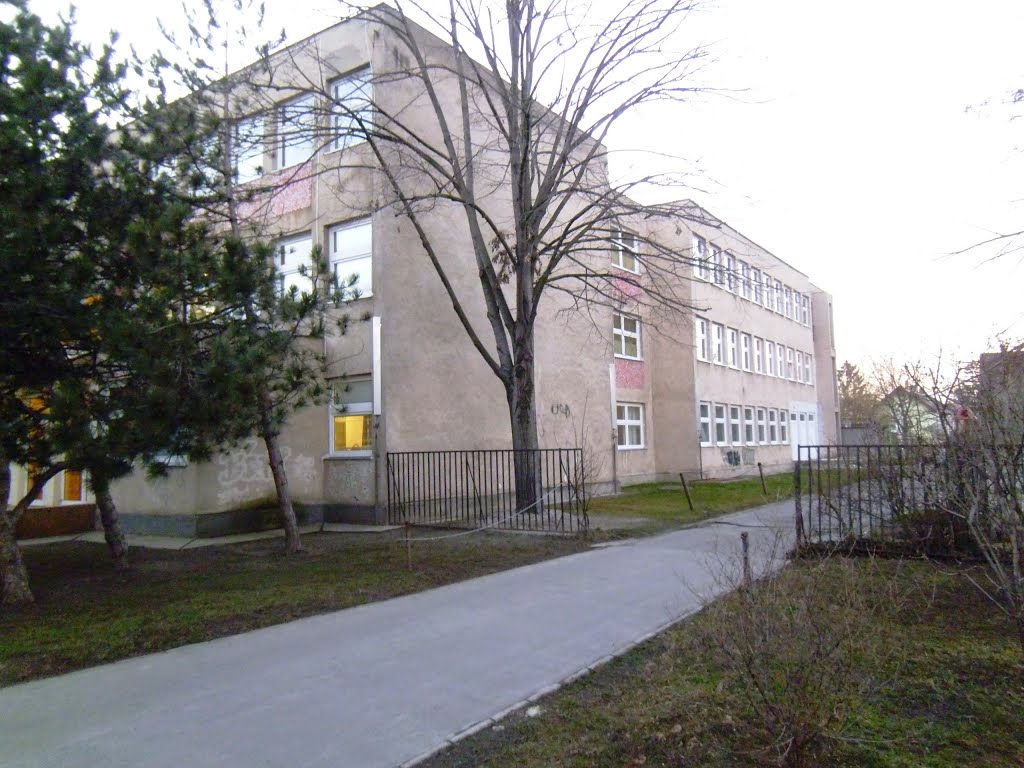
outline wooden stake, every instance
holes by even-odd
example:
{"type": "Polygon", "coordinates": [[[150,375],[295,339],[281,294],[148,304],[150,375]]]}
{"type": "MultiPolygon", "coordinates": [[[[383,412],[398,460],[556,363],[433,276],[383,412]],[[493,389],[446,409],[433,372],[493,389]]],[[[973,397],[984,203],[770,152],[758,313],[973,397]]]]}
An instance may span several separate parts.
{"type": "Polygon", "coordinates": [[[749,553],[749,536],[748,532],[741,532],[743,570],[743,584],[745,588],[749,588],[752,584],[752,574],[749,553]]]}
{"type": "Polygon", "coordinates": [[[767,497],[768,493],[767,492],[766,484],[763,470],[763,466],[761,462],[757,462],[757,466],[759,471],[761,483],[762,487],[763,495],[767,497]]]}
{"type": "Polygon", "coordinates": [[[687,500],[690,511],[694,511],[694,506],[683,473],[679,473],[679,475],[683,490],[687,500]]]}

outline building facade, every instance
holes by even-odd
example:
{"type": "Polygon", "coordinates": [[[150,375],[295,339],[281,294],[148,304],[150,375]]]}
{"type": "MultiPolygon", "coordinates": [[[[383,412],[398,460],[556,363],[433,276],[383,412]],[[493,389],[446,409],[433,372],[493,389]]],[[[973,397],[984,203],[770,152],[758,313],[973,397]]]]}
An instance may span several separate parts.
{"type": "MultiPolygon", "coordinates": [[[[771,471],[787,469],[799,444],[834,441],[836,408],[830,298],[799,272],[694,204],[687,202],[671,228],[643,221],[608,233],[608,247],[591,255],[622,275],[624,286],[643,271],[649,242],[667,242],[689,267],[674,289],[696,311],[658,313],[595,304],[583,312],[570,295],[548,291],[539,305],[535,345],[538,430],[542,447],[582,446],[593,489],[599,492],[631,483],[688,477],[727,477],[746,473],[759,462],[771,471]]],[[[305,519],[381,521],[387,494],[387,452],[511,448],[505,389],[469,340],[446,291],[423,253],[418,232],[391,207],[381,207],[371,148],[350,134],[351,113],[316,117],[308,94],[287,98],[287,88],[280,103],[236,120],[236,135],[245,138],[234,158],[239,181],[276,182],[259,209],[265,229],[277,233],[276,264],[282,288],[301,287],[312,249],[321,248],[334,275],[355,288],[354,297],[338,310],[356,319],[345,334],[324,339],[330,402],[295,413],[280,438],[294,501],[305,519]],[[295,126],[315,118],[337,134],[324,140],[295,126]]],[[[112,492],[127,530],[152,534],[211,535],[268,525],[275,490],[262,443],[254,441],[205,463],[171,460],[166,477],[151,480],[139,472],[114,484],[112,492]]],[[[280,54],[295,77],[317,71],[332,98],[376,104],[430,133],[433,116],[409,83],[376,79],[399,57],[388,35],[369,21],[355,18],[330,28],[280,54]]],[[[480,295],[467,225],[461,212],[440,206],[422,220],[454,284],[463,295],[480,295]]],[[[57,477],[38,504],[89,502],[80,475],[78,485],[57,477]],[[71,486],[75,500],[58,490],[71,486]]],[[[463,307],[472,320],[483,320],[486,310],[482,298],[463,307]]],[[[12,497],[27,486],[26,474],[16,472],[12,497]]],[[[443,57],[444,44],[436,40],[430,48],[443,57]]]]}

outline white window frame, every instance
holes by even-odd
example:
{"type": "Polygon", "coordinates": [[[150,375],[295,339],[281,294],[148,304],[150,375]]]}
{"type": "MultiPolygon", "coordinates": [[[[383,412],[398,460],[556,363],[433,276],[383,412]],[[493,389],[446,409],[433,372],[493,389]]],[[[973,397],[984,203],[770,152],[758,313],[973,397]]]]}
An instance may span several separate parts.
{"type": "Polygon", "coordinates": [[[274,254],[275,282],[277,294],[282,297],[292,284],[297,288],[296,299],[304,294],[310,295],[314,287],[314,278],[312,253],[313,245],[312,233],[299,233],[279,240],[275,243],[274,254]],[[302,275],[304,266],[306,275],[302,275]]]}
{"type": "Polygon", "coordinates": [[[759,445],[763,445],[767,444],[766,411],[765,407],[756,407],[756,419],[757,431],[756,429],[757,442],[759,445]]]}
{"type": "Polygon", "coordinates": [[[787,348],[787,355],[786,359],[787,371],[787,378],[790,380],[795,380],[794,351],[792,348],[787,348]]]}
{"type": "Polygon", "coordinates": [[[275,156],[277,169],[282,169],[308,162],[316,152],[316,129],[315,100],[313,94],[307,94],[278,105],[276,118],[277,140],[275,156]],[[294,120],[288,116],[288,111],[297,108],[301,109],[294,120]],[[293,142],[288,140],[292,135],[298,136],[293,142]],[[290,152],[294,152],[298,155],[293,157],[290,152]],[[290,122],[294,127],[287,127],[290,122]]]}
{"type": "Polygon", "coordinates": [[[366,66],[346,74],[331,82],[330,87],[333,100],[331,107],[331,126],[332,136],[331,151],[338,151],[357,145],[366,141],[365,129],[360,124],[372,124],[373,116],[373,92],[370,68],[366,66]],[[346,104],[346,109],[340,108],[339,104],[346,104]]]}
{"type": "Polygon", "coordinates": [[[244,184],[261,177],[265,172],[265,121],[262,113],[237,120],[232,127],[231,167],[235,183],[244,184]]]}
{"type": "Polygon", "coordinates": [[[738,292],[737,280],[736,259],[734,255],[729,252],[725,252],[726,276],[726,289],[731,292],[736,293],[738,292]]]}
{"type": "Polygon", "coordinates": [[[742,445],[742,430],[741,407],[737,405],[729,405],[729,421],[728,426],[729,432],[730,444],[734,446],[738,446],[742,445]]]}
{"type": "Polygon", "coordinates": [[[768,376],[776,376],[775,358],[776,346],[774,342],[766,339],[766,372],[768,376]]]}
{"type": "Polygon", "coordinates": [[[754,415],[755,409],[751,406],[744,405],[743,408],[743,431],[745,444],[751,446],[756,445],[756,428],[754,415]]]}
{"type": "Polygon", "coordinates": [[[614,357],[633,360],[642,360],[641,331],[641,320],[636,316],[615,312],[613,316],[613,341],[614,357]],[[632,355],[628,353],[626,348],[629,340],[635,340],[636,348],[636,354],[632,355]],[[634,330],[630,330],[626,327],[628,323],[634,323],[634,330]]]}
{"type": "Polygon", "coordinates": [[[769,444],[775,445],[779,444],[778,435],[778,411],[774,408],[770,408],[767,410],[768,422],[768,440],[769,444]]]}
{"type": "Polygon", "coordinates": [[[789,417],[787,410],[783,409],[779,409],[779,440],[780,444],[788,444],[789,440],[788,435],[789,429],[789,425],[788,421],[789,417]]]}
{"type": "Polygon", "coordinates": [[[727,361],[728,367],[738,369],[739,365],[738,356],[738,330],[734,328],[727,328],[727,361]]]}
{"type": "Polygon", "coordinates": [[[697,317],[695,321],[695,329],[696,337],[695,341],[696,355],[697,359],[703,361],[710,361],[710,351],[709,322],[706,318],[697,317]]]}
{"type": "Polygon", "coordinates": [[[645,448],[644,406],[642,403],[626,402],[616,402],[616,424],[617,450],[639,450],[645,448]],[[634,428],[639,428],[639,442],[637,443],[632,440],[634,428]]]}
{"type": "Polygon", "coordinates": [[[763,362],[764,346],[764,340],[759,337],[754,337],[754,372],[758,374],[763,374],[764,372],[763,362]]]}
{"type": "Polygon", "coordinates": [[[745,300],[751,300],[750,266],[747,262],[740,260],[738,263],[738,267],[740,275],[740,294],[745,300]]]}
{"type": "Polygon", "coordinates": [[[328,452],[330,456],[367,457],[372,455],[373,447],[372,420],[374,411],[372,399],[373,386],[371,376],[356,376],[342,379],[337,379],[331,382],[331,396],[329,406],[328,452]],[[369,416],[371,420],[371,429],[370,444],[363,448],[347,450],[337,450],[335,444],[335,430],[334,419],[339,416],[369,416]],[[370,383],[371,400],[347,403],[340,403],[341,388],[358,383],[370,383]]]}
{"type": "Polygon", "coordinates": [[[719,446],[724,446],[728,445],[727,405],[720,403],[713,403],[714,427],[714,443],[719,446]]]}
{"type": "Polygon", "coordinates": [[[775,311],[779,314],[784,314],[783,291],[783,285],[780,280],[774,280],[775,306],[775,311]]]}
{"type": "Polygon", "coordinates": [[[726,283],[724,268],[724,262],[723,251],[716,246],[711,245],[711,258],[713,273],[713,282],[717,285],[724,287],[726,283]]]}
{"type": "Polygon", "coordinates": [[[764,299],[763,306],[770,311],[774,311],[774,302],[773,281],[769,273],[765,272],[763,273],[764,299]]]}
{"type": "Polygon", "coordinates": [[[801,295],[801,323],[804,325],[809,327],[811,325],[810,306],[810,300],[808,295],[801,295]]]}
{"type": "Polygon", "coordinates": [[[740,357],[742,370],[749,372],[752,370],[751,365],[751,336],[747,333],[740,333],[740,357]]]}
{"type": "Polygon", "coordinates": [[[713,446],[711,424],[711,403],[708,401],[700,401],[698,404],[698,439],[702,447],[709,447],[713,446]]]}
{"type": "Polygon", "coordinates": [[[712,331],[712,363],[719,365],[725,365],[725,326],[717,323],[711,323],[712,331]]]}
{"type": "Polygon", "coordinates": [[[750,271],[750,278],[752,289],[752,293],[751,298],[753,302],[760,305],[763,297],[761,271],[757,268],[751,266],[750,271]]]}
{"type": "Polygon", "coordinates": [[[814,374],[813,355],[804,353],[804,383],[813,386],[814,382],[814,374]]]}
{"type": "Polygon", "coordinates": [[[634,274],[640,274],[640,261],[638,257],[638,240],[635,234],[622,229],[614,229],[612,236],[612,265],[627,272],[634,274]],[[632,260],[632,267],[626,265],[632,260]]]}
{"type": "Polygon", "coordinates": [[[700,279],[706,281],[711,281],[711,269],[708,257],[708,249],[706,240],[698,235],[693,235],[692,250],[694,262],[694,274],[700,279]]]}
{"type": "Polygon", "coordinates": [[[794,319],[793,306],[793,290],[788,286],[784,286],[784,296],[785,308],[784,315],[790,319],[794,319]]]}
{"type": "Polygon", "coordinates": [[[329,227],[327,234],[330,275],[334,286],[347,292],[353,290],[358,292],[357,296],[344,296],[345,301],[373,296],[373,240],[372,217],[365,217],[329,227]],[[337,243],[338,235],[344,232],[362,228],[366,228],[369,234],[369,252],[339,252],[337,243]],[[364,270],[357,270],[346,272],[346,265],[357,264],[367,262],[369,266],[364,270]],[[348,282],[352,274],[359,274],[359,280],[349,288],[348,282]]]}

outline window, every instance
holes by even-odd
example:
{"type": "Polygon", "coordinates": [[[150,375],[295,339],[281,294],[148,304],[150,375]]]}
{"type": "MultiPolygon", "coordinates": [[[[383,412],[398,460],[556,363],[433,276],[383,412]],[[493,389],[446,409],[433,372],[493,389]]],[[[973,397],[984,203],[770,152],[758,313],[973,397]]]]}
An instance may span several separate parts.
{"type": "Polygon", "coordinates": [[[264,172],[264,122],[262,116],[255,116],[235,122],[232,134],[232,149],[231,156],[233,172],[237,183],[243,184],[262,176],[264,172]]]}
{"type": "Polygon", "coordinates": [[[750,269],[750,278],[752,290],[752,299],[756,304],[761,304],[763,295],[762,291],[761,274],[759,269],[752,267],[750,269]]]}
{"type": "Polygon", "coordinates": [[[612,264],[627,271],[635,273],[639,273],[639,263],[637,257],[637,239],[634,234],[621,230],[615,230],[613,236],[612,264]]]}
{"type": "Polygon", "coordinates": [[[83,475],[81,470],[68,469],[63,471],[63,487],[62,498],[64,502],[80,502],[84,500],[84,494],[83,475]]]}
{"type": "Polygon", "coordinates": [[[301,294],[312,294],[314,276],[312,266],[312,237],[307,234],[280,241],[275,248],[275,266],[278,292],[282,295],[290,295],[294,287],[294,297],[298,298],[301,294]]]}
{"type": "Polygon", "coordinates": [[[781,281],[775,279],[774,284],[774,291],[775,311],[781,315],[784,311],[783,294],[781,281]]]}
{"type": "Polygon", "coordinates": [[[788,444],[788,414],[786,410],[779,410],[779,442],[783,444],[788,444]]]}
{"type": "Polygon", "coordinates": [[[703,237],[694,235],[692,247],[694,263],[694,269],[696,276],[703,280],[710,281],[711,277],[711,269],[708,257],[708,253],[707,244],[703,237]]]}
{"type": "Polygon", "coordinates": [[[745,332],[740,335],[741,359],[741,365],[743,370],[747,371],[751,371],[751,336],[745,332]]]}
{"type": "Polygon", "coordinates": [[[785,308],[784,313],[787,318],[794,318],[793,307],[793,300],[792,289],[786,285],[784,288],[784,304],[785,308]]]}
{"type": "Polygon", "coordinates": [[[724,264],[723,253],[718,247],[712,246],[712,255],[711,259],[713,267],[713,271],[714,281],[716,285],[724,286],[726,282],[724,264]]]}
{"type": "Polygon", "coordinates": [[[758,444],[766,444],[766,412],[764,408],[756,408],[757,422],[757,440],[758,444]]]}
{"type": "Polygon", "coordinates": [[[766,341],[766,373],[770,376],[775,376],[776,372],[775,363],[775,344],[771,341],[766,341]]]}
{"type": "Polygon", "coordinates": [[[738,367],[738,355],[737,351],[738,341],[738,330],[731,328],[727,328],[727,340],[728,362],[729,367],[736,368],[738,367]]]}
{"type": "Polygon", "coordinates": [[[616,407],[617,445],[619,449],[638,449],[644,447],[644,431],[643,404],[617,403],[616,407]]]}
{"type": "Polygon", "coordinates": [[[354,299],[372,295],[372,220],[368,217],[355,221],[333,227],[328,232],[328,244],[331,275],[333,287],[340,292],[343,299],[354,299]]]}
{"type": "Polygon", "coordinates": [[[370,72],[367,68],[338,79],[332,85],[332,118],[333,140],[332,149],[339,150],[363,142],[366,138],[366,131],[372,120],[372,86],[370,80],[370,72]]]}
{"type": "Polygon", "coordinates": [[[786,360],[787,368],[787,377],[790,381],[795,379],[794,352],[793,348],[788,348],[786,360]]]}
{"type": "Polygon", "coordinates": [[[729,427],[730,441],[732,445],[738,446],[742,444],[741,433],[741,429],[742,425],[740,416],[741,412],[740,406],[736,405],[729,405],[729,427]]]}
{"type": "Polygon", "coordinates": [[[800,299],[801,313],[801,323],[807,326],[810,326],[810,304],[809,297],[805,295],[801,295],[800,299]]]}
{"type": "Polygon", "coordinates": [[[731,292],[737,292],[737,278],[736,259],[734,255],[728,252],[725,254],[726,276],[726,281],[727,289],[731,292]]]}
{"type": "Polygon", "coordinates": [[[711,404],[708,402],[699,402],[699,437],[701,446],[707,447],[712,445],[711,438],[711,404]]]}
{"type": "Polygon", "coordinates": [[[722,404],[714,404],[715,425],[715,441],[717,445],[727,445],[727,429],[726,406],[722,404]]]}
{"type": "Polygon", "coordinates": [[[751,296],[750,267],[746,262],[741,261],[739,262],[740,284],[740,293],[744,299],[750,300],[751,296]]]}
{"type": "Polygon", "coordinates": [[[371,378],[338,379],[331,382],[331,418],[332,422],[331,437],[331,453],[341,454],[370,451],[372,441],[373,386],[371,378]]]}
{"type": "Polygon", "coordinates": [[[754,338],[754,371],[760,374],[764,372],[763,367],[763,353],[764,341],[760,338],[754,338]]]}
{"type": "Polygon", "coordinates": [[[763,274],[764,296],[764,307],[770,310],[774,310],[775,306],[774,302],[773,281],[769,274],[765,273],[763,274]]]}
{"type": "Polygon", "coordinates": [[[614,352],[616,356],[634,359],[641,359],[640,332],[640,322],[637,318],[617,313],[613,315],[613,342],[614,352]]]}
{"type": "Polygon", "coordinates": [[[743,417],[744,439],[747,445],[755,445],[755,434],[754,409],[749,406],[744,406],[743,411],[743,417]]]}
{"type": "Polygon", "coordinates": [[[713,337],[713,362],[717,364],[724,364],[724,346],[725,330],[724,326],[716,323],[712,323],[713,337]]]}
{"type": "Polygon", "coordinates": [[[278,143],[277,164],[278,168],[284,168],[305,162],[313,155],[316,148],[314,98],[310,95],[301,97],[281,106],[278,111],[278,143]]]}
{"type": "Polygon", "coordinates": [[[698,360],[709,361],[709,352],[708,321],[703,318],[696,318],[695,326],[696,336],[696,352],[698,360]]]}
{"type": "Polygon", "coordinates": [[[778,413],[776,409],[768,409],[768,439],[771,444],[778,444],[778,438],[777,423],[778,413]]]}
{"type": "Polygon", "coordinates": [[[804,371],[804,383],[809,384],[813,384],[813,364],[812,366],[813,357],[809,354],[805,354],[803,359],[804,371]]]}
{"type": "Polygon", "coordinates": [[[794,352],[795,356],[795,366],[796,380],[801,383],[803,382],[803,361],[802,363],[803,353],[798,350],[794,352]]]}

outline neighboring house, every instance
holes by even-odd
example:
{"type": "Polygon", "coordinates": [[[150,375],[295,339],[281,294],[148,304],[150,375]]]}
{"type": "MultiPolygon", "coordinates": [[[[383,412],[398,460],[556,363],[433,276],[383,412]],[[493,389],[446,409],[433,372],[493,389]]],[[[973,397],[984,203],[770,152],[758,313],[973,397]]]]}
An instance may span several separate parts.
{"type": "MultiPolygon", "coordinates": [[[[788,469],[799,445],[836,441],[838,422],[831,298],[798,271],[692,203],[684,203],[686,214],[666,233],[638,220],[635,232],[611,231],[609,250],[595,254],[626,274],[642,271],[643,242],[658,238],[694,259],[693,275],[676,288],[698,311],[692,316],[647,317],[596,306],[582,313],[565,293],[546,294],[538,317],[535,348],[538,426],[542,446],[583,446],[591,458],[591,486],[599,492],[623,484],[688,476],[723,477],[749,473],[761,462],[769,471],[788,469]]],[[[380,521],[387,497],[386,452],[511,448],[505,391],[467,338],[436,275],[424,259],[414,230],[392,212],[375,212],[369,146],[352,140],[322,146],[290,140],[287,128],[292,103],[284,101],[275,112],[239,121],[239,133],[264,140],[237,160],[240,179],[293,174],[287,188],[276,192],[269,206],[274,230],[280,233],[277,265],[284,287],[296,280],[313,247],[320,245],[338,277],[358,276],[359,297],[345,305],[351,316],[370,318],[324,340],[332,402],[295,413],[282,431],[281,442],[293,497],[305,519],[380,521]]],[[[204,463],[174,462],[163,479],[149,479],[141,472],[115,483],[112,490],[126,530],[159,534],[210,535],[263,525],[275,491],[262,442],[253,442],[204,463]]],[[[320,56],[340,75],[327,82],[335,94],[360,94],[369,72],[385,72],[396,58],[385,37],[368,33],[367,23],[357,17],[311,37],[320,56]]],[[[445,239],[444,258],[467,262],[456,279],[475,281],[464,221],[439,208],[430,221],[434,236],[445,239]]],[[[70,500],[57,479],[46,488],[46,502],[70,500]]],[[[401,98],[375,83],[375,99],[401,98]]],[[[26,486],[23,470],[11,496],[26,486]]],[[[466,311],[483,314],[482,301],[466,311]]],[[[300,67],[303,55],[289,51],[300,67]]]]}
{"type": "Polygon", "coordinates": [[[888,425],[888,441],[900,444],[929,443],[939,441],[944,437],[942,418],[934,402],[920,393],[906,387],[899,386],[883,396],[881,401],[888,425]]]}

